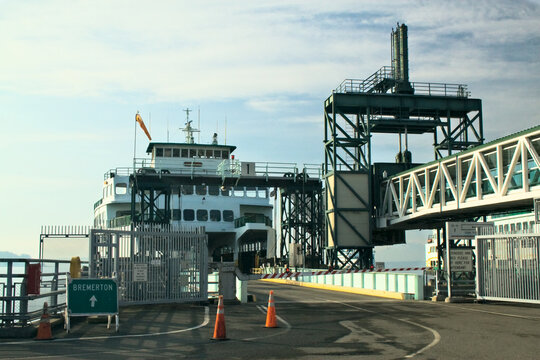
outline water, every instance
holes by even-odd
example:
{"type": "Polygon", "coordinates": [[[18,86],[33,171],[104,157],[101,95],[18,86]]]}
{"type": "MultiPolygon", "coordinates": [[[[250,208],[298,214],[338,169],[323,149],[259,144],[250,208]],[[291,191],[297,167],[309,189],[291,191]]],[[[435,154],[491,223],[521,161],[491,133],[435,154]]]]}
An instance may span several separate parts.
{"type": "MultiPolygon", "coordinates": [[[[28,301],[28,312],[42,310],[44,302],[47,302],[50,306],[53,302],[53,298],[50,296],[46,296],[28,301]]],[[[0,263],[0,293],[2,296],[6,296],[8,292],[6,287],[7,283],[7,278],[6,278],[8,267],[7,263],[0,263]]],[[[48,275],[42,275],[41,283],[40,294],[48,294],[51,290],[51,284],[52,276],[48,275]]],[[[18,276],[12,278],[12,295],[20,296],[23,278],[18,276]]],[[[63,274],[69,270],[69,264],[60,264],[60,268],[58,288],[60,290],[65,288],[65,282],[63,274]]],[[[14,275],[23,275],[25,272],[25,265],[22,261],[21,263],[13,263],[12,271],[14,275]]],[[[44,263],[42,267],[42,274],[50,274],[55,272],[55,265],[50,263],[44,263]]],[[[20,311],[21,301],[12,301],[12,311],[19,313],[20,311]]],[[[65,303],[65,294],[57,295],[57,304],[65,303]]],[[[5,312],[5,302],[0,302],[0,312],[5,312]]]]}

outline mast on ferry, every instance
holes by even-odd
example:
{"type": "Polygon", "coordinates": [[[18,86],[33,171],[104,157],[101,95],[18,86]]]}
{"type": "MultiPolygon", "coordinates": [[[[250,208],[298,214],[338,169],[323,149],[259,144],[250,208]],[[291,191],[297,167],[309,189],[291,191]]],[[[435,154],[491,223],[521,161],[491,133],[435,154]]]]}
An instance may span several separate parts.
{"type": "Polygon", "coordinates": [[[192,110],[188,108],[185,108],[187,109],[182,110],[186,112],[186,124],[185,122],[186,127],[182,129],[181,130],[186,133],[186,138],[185,142],[188,144],[195,144],[194,140],[193,133],[201,131],[198,129],[196,129],[191,126],[192,120],[189,120],[189,114],[192,110]]]}

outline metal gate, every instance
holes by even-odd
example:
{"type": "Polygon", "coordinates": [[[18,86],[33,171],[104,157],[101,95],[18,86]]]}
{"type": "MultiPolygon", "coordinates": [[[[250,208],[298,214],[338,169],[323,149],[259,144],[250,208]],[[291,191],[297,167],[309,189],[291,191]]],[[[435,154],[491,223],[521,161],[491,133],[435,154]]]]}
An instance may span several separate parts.
{"type": "Polygon", "coordinates": [[[489,235],[477,236],[477,270],[476,283],[478,299],[536,303],[540,303],[540,234],[489,235]]]}
{"type": "Polygon", "coordinates": [[[208,299],[207,288],[208,284],[207,267],[207,236],[202,228],[191,230],[172,230],[167,227],[153,227],[142,230],[114,230],[94,229],[90,230],[90,277],[95,278],[106,277],[116,277],[118,281],[120,304],[145,304],[183,302],[204,301],[208,299]]]}

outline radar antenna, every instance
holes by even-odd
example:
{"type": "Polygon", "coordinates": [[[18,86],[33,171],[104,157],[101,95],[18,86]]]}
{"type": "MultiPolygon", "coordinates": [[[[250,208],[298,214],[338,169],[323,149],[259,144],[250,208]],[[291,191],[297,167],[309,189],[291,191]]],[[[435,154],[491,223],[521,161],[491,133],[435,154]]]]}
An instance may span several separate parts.
{"type": "Polygon", "coordinates": [[[188,108],[185,108],[187,109],[182,110],[186,112],[186,124],[185,122],[186,127],[182,129],[181,130],[186,133],[186,140],[185,142],[189,144],[194,144],[194,140],[193,133],[201,131],[197,129],[196,129],[191,126],[192,120],[189,120],[189,114],[192,110],[188,108]]]}

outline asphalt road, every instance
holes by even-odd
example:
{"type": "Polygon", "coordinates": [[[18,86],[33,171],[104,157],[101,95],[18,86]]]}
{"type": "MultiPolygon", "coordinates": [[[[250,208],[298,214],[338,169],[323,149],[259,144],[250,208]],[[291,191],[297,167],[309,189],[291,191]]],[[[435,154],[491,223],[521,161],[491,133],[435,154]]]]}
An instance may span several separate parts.
{"type": "Polygon", "coordinates": [[[241,305],[224,305],[228,341],[211,341],[217,305],[204,306],[194,305],[166,305],[124,308],[121,312],[119,333],[106,329],[105,323],[90,323],[81,319],[73,322],[71,333],[67,334],[60,329],[54,330],[55,341],[0,341],[0,358],[21,359],[164,359],[186,358],[191,359],[399,359],[407,358],[424,359],[540,359],[540,306],[504,304],[452,304],[393,300],[255,281],[249,284],[249,292],[255,295],[257,302],[241,305]],[[265,329],[265,308],[270,288],[274,291],[279,328],[265,329]]]}

